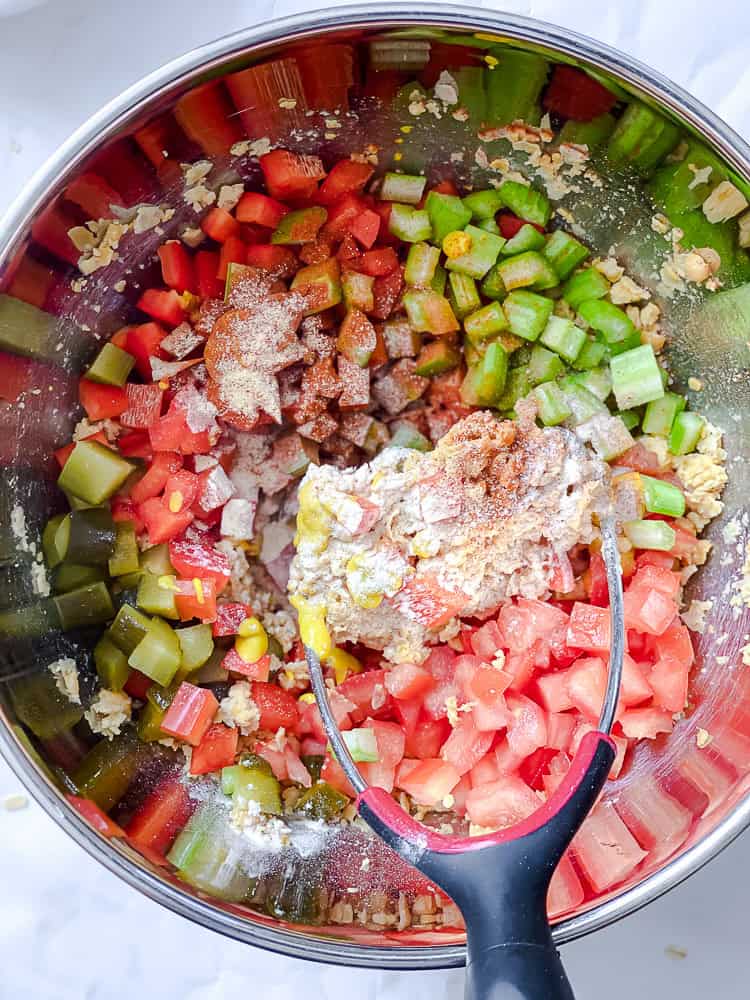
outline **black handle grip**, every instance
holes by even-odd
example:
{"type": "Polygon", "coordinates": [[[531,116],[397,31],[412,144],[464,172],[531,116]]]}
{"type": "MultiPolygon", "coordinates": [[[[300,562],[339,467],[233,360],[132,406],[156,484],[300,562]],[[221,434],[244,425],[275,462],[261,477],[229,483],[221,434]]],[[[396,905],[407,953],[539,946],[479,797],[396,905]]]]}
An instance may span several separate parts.
{"type": "Polygon", "coordinates": [[[471,956],[471,932],[468,931],[469,950],[465,989],[465,1000],[574,1000],[574,994],[565,972],[558,952],[550,940],[549,946],[526,944],[507,944],[484,950],[476,956],[471,956]]]}

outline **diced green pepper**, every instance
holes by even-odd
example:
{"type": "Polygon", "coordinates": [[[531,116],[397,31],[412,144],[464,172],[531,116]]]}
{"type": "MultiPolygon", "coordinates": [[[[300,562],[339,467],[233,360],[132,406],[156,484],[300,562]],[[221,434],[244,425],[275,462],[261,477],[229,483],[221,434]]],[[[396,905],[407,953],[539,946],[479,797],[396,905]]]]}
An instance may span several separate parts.
{"type": "Polygon", "coordinates": [[[584,302],[603,298],[609,292],[610,284],[604,276],[595,267],[589,267],[572,275],[567,281],[563,288],[562,297],[570,306],[576,312],[584,302]]]}
{"type": "Polygon", "coordinates": [[[416,205],[421,201],[426,183],[426,176],[414,175],[391,172],[385,172],[379,196],[380,200],[398,202],[409,205],[416,205]]]}
{"type": "Polygon", "coordinates": [[[121,458],[116,452],[98,442],[83,440],[77,442],[66,462],[58,479],[58,484],[61,489],[68,491],[90,504],[95,505],[101,504],[116,492],[133,470],[132,464],[121,458]]]}
{"type": "Polygon", "coordinates": [[[164,621],[158,618],[151,618],[148,630],[130,655],[128,661],[129,665],[152,679],[158,684],[165,686],[171,682],[180,666],[181,660],[181,652],[179,640],[174,630],[164,621]]]}
{"type": "Polygon", "coordinates": [[[643,488],[643,494],[646,510],[650,513],[659,514],[674,517],[681,517],[685,514],[686,503],[683,491],[671,483],[645,475],[641,475],[641,481],[643,488]]]}
{"type": "Polygon", "coordinates": [[[470,214],[463,225],[456,225],[453,229],[461,229],[472,219],[482,221],[493,218],[506,205],[498,189],[486,189],[467,194],[462,201],[463,205],[470,214]]]}
{"type": "Polygon", "coordinates": [[[448,233],[462,229],[471,220],[472,214],[470,208],[457,196],[431,191],[426,198],[425,207],[428,213],[432,231],[432,239],[440,247],[444,238],[448,233]]]}
{"type": "Polygon", "coordinates": [[[151,624],[151,619],[129,604],[124,603],[120,608],[108,630],[108,637],[122,652],[129,656],[135,649],[148,632],[151,624]]]}
{"type": "Polygon", "coordinates": [[[685,409],[686,401],[684,397],[672,392],[665,392],[664,396],[647,404],[642,421],[642,429],[645,434],[668,437],[672,428],[676,416],[685,409]]]}
{"type": "Polygon", "coordinates": [[[390,233],[406,243],[416,243],[422,241],[429,241],[432,237],[432,231],[428,213],[422,209],[417,209],[409,205],[394,203],[392,206],[388,224],[390,233]]]}
{"type": "Polygon", "coordinates": [[[191,672],[203,666],[209,659],[214,649],[211,625],[207,624],[200,624],[176,630],[182,656],[181,669],[191,672]]]}
{"type": "Polygon", "coordinates": [[[115,539],[113,552],[108,562],[110,576],[122,576],[138,572],[140,565],[139,552],[134,523],[130,521],[120,521],[115,524],[115,539]]]}
{"type": "Polygon", "coordinates": [[[421,242],[412,244],[407,257],[404,273],[404,279],[407,285],[419,287],[430,287],[440,258],[440,248],[421,242]]]}
{"type": "Polygon", "coordinates": [[[553,315],[549,319],[540,338],[540,343],[556,353],[569,362],[574,361],[586,341],[586,336],[585,332],[568,319],[553,315]]]}
{"type": "Polygon", "coordinates": [[[321,206],[311,206],[309,207],[288,212],[281,220],[276,230],[272,233],[270,242],[273,244],[290,245],[304,244],[316,240],[319,231],[328,219],[328,211],[321,206]]]}
{"type": "Polygon", "coordinates": [[[464,322],[464,329],[472,343],[477,344],[489,339],[508,327],[508,321],[502,305],[498,302],[493,302],[465,317],[464,322]]]}
{"type": "Polygon", "coordinates": [[[558,279],[552,267],[540,253],[533,251],[529,251],[513,257],[505,259],[498,264],[498,270],[505,287],[509,291],[519,288],[533,287],[542,290],[558,285],[558,279]]]}
{"type": "Polygon", "coordinates": [[[589,249],[572,236],[562,230],[556,230],[547,238],[543,253],[552,266],[561,281],[569,277],[572,273],[589,255],[589,249]]]}
{"type": "Polygon", "coordinates": [[[108,341],[100,350],[91,366],[87,370],[85,376],[88,380],[99,383],[122,387],[135,364],[135,358],[131,354],[108,341]]]}
{"type": "Polygon", "coordinates": [[[115,611],[108,588],[104,582],[98,581],[72,590],[66,593],[57,595],[53,598],[63,631],[96,624],[103,624],[114,617],[115,611]]]}
{"type": "Polygon", "coordinates": [[[532,350],[527,370],[530,383],[533,386],[554,380],[564,373],[565,367],[559,356],[538,344],[535,344],[532,350]]]}
{"type": "Polygon", "coordinates": [[[519,182],[507,180],[499,187],[499,193],[505,205],[519,218],[527,222],[543,226],[547,225],[551,212],[551,206],[548,198],[543,193],[532,187],[519,182]]]}
{"type": "Polygon", "coordinates": [[[504,244],[503,239],[472,225],[467,225],[463,231],[471,238],[471,249],[467,252],[458,256],[448,258],[446,264],[447,270],[468,275],[476,279],[483,278],[495,263],[504,244]]]}
{"type": "Polygon", "coordinates": [[[111,640],[105,633],[99,640],[93,651],[95,666],[103,687],[116,691],[122,690],[131,672],[125,655],[111,640]]]}
{"type": "Polygon", "coordinates": [[[524,252],[544,250],[546,241],[544,235],[539,232],[534,226],[529,223],[525,223],[514,236],[507,240],[501,252],[503,256],[513,256],[524,252]]]}
{"type": "Polygon", "coordinates": [[[448,277],[448,298],[456,316],[461,319],[480,308],[481,302],[474,278],[457,272],[449,272],[448,277]]]}
{"type": "Polygon", "coordinates": [[[660,398],[665,394],[660,369],[651,345],[643,345],[613,357],[610,362],[613,390],[619,410],[627,410],[660,398]]]}
{"type": "Polygon", "coordinates": [[[557,426],[570,417],[572,412],[567,400],[566,396],[555,382],[546,382],[536,386],[532,393],[538,408],[539,418],[545,426],[557,426]]]}
{"type": "Polygon", "coordinates": [[[668,440],[669,450],[675,455],[683,455],[694,451],[701,437],[705,423],[705,418],[691,411],[682,411],[675,416],[668,440]]]}
{"type": "Polygon", "coordinates": [[[634,520],[623,523],[623,529],[628,539],[635,548],[663,551],[671,551],[676,543],[676,534],[671,525],[661,520],[634,520]]]}
{"type": "Polygon", "coordinates": [[[454,369],[460,364],[461,358],[460,351],[452,345],[445,341],[434,341],[423,346],[416,360],[415,373],[421,376],[430,376],[438,374],[454,369]]]}
{"type": "Polygon", "coordinates": [[[529,341],[537,340],[547,324],[552,314],[554,304],[552,300],[534,293],[523,290],[515,290],[509,293],[503,304],[504,310],[512,333],[529,341]]]}
{"type": "Polygon", "coordinates": [[[177,610],[174,591],[170,585],[171,580],[160,576],[158,577],[149,572],[145,572],[140,577],[137,590],[137,603],[139,608],[151,615],[158,615],[173,620],[179,619],[179,614],[177,610]]]}
{"type": "Polygon", "coordinates": [[[432,450],[432,443],[422,434],[417,429],[413,424],[406,420],[404,420],[392,426],[392,436],[386,447],[397,447],[408,448],[422,452],[428,452],[432,450]]]}
{"type": "Polygon", "coordinates": [[[64,562],[57,567],[53,575],[54,590],[59,593],[64,593],[91,583],[104,580],[105,576],[102,567],[64,562]]]}

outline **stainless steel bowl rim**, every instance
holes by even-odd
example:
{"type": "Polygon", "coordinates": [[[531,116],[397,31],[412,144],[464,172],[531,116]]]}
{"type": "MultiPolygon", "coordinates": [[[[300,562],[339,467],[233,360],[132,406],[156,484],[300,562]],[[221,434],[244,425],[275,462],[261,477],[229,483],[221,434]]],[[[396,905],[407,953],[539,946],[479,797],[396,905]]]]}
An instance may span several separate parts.
{"type": "MultiPolygon", "coordinates": [[[[0,220],[0,270],[43,203],[60,190],[68,173],[157,95],[223,63],[227,58],[252,48],[339,28],[440,27],[486,32],[547,47],[615,73],[704,135],[738,173],[750,181],[750,147],[723,121],[675,83],[644,64],[604,44],[564,28],[507,13],[481,12],[469,7],[432,2],[416,12],[411,5],[396,3],[375,7],[356,5],[290,16],[228,35],[184,54],[138,81],[88,119],[37,171],[0,220]]],[[[456,967],[465,964],[464,946],[369,947],[312,935],[315,929],[303,933],[248,921],[158,878],[96,834],[40,771],[36,770],[9,728],[0,724],[0,751],[18,778],[52,818],[90,855],[134,888],[182,916],[241,941],[293,957],[345,965],[400,970],[456,967]]],[[[564,944],[629,915],[681,883],[724,849],[750,825],[750,799],[748,795],[702,840],[641,883],[583,913],[560,922],[553,930],[556,944],[564,944]]]]}

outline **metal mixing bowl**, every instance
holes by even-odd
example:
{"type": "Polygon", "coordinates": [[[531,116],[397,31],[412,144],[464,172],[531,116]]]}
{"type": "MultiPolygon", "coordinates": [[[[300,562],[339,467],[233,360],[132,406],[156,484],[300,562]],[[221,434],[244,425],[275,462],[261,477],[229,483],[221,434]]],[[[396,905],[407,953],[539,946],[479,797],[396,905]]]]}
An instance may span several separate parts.
{"type": "MultiPolygon", "coordinates": [[[[24,254],[53,267],[55,283],[43,307],[59,318],[53,337],[31,325],[19,353],[41,336],[54,362],[41,369],[47,384],[23,409],[0,403],[0,565],[3,607],[18,607],[31,600],[28,551],[21,551],[10,529],[9,510],[18,502],[25,510],[29,537],[33,538],[57,501],[48,455],[68,439],[75,416],[75,377],[96,340],[127,322],[133,304],[112,287],[127,267],[130,280],[142,264],[147,277],[153,250],[163,235],[131,245],[123,262],[107,272],[106,282],[96,274],[83,295],[70,290],[71,269],[38,244],[38,219],[53,207],[71,213],[62,195],[73,179],[107,161],[109,170],[132,179],[146,176],[152,201],[167,201],[174,183],[172,158],[152,167],[143,150],[175,149],[180,157],[197,158],[202,151],[180,130],[180,98],[198,86],[220,81],[243,68],[288,57],[303,62],[312,49],[329,45],[330,71],[342,102],[347,95],[347,60],[354,54],[357,73],[367,72],[366,43],[373,38],[408,29],[412,39],[443,43],[473,33],[480,48],[506,45],[542,53],[553,62],[575,62],[668,115],[688,133],[700,135],[741,181],[750,182],[750,148],[721,121],[673,83],[624,55],[581,36],[531,20],[430,3],[418,13],[404,6],[340,9],[286,19],[229,36],[183,56],[136,84],[88,121],[33,178],[0,225],[0,288],[7,287],[24,254]]],[[[653,850],[626,882],[600,897],[594,896],[555,926],[555,941],[564,943],[627,915],[679,883],[726,847],[750,822],[750,714],[741,709],[749,684],[742,678],[741,651],[750,622],[747,613],[730,605],[748,529],[740,519],[735,534],[722,534],[723,526],[738,514],[747,492],[750,443],[741,415],[749,404],[745,358],[750,298],[741,291],[721,293],[706,307],[701,296],[677,295],[670,305],[671,361],[677,385],[684,390],[689,375],[703,378],[706,387],[695,404],[725,430],[731,473],[724,516],[709,531],[716,548],[712,561],[691,584],[691,597],[714,596],[709,627],[700,638],[694,687],[698,705],[657,748],[639,748],[633,767],[605,793],[610,804],[647,774],[692,807],[694,822],[684,841],[653,850]],[[713,736],[709,747],[696,746],[699,727],[713,736]]],[[[133,886],[182,915],[241,940],[298,957],[356,965],[405,969],[462,965],[464,952],[461,932],[410,932],[405,935],[290,925],[242,906],[216,902],[186,887],[118,841],[105,841],[71,808],[24,741],[13,709],[12,678],[63,647],[61,637],[47,634],[40,645],[6,637],[0,646],[2,662],[0,745],[7,761],[38,801],[84,849],[133,886]]],[[[640,183],[627,176],[608,176],[602,201],[579,206],[590,243],[605,253],[610,247],[647,281],[652,281],[656,237],[649,226],[653,211],[640,183]],[[617,214],[600,210],[605,202],[621,207],[617,214]]],[[[311,151],[321,145],[328,162],[362,142],[380,143],[382,157],[397,133],[387,115],[370,113],[366,132],[352,116],[334,136],[312,131],[300,104],[293,118],[295,148],[311,151]]],[[[231,119],[253,130],[268,124],[244,109],[231,119]]],[[[186,217],[185,204],[165,230],[172,233],[186,217]]],[[[246,178],[251,181],[258,171],[246,162],[246,178]]],[[[300,102],[317,99],[302,92],[300,102]]],[[[231,108],[223,83],[220,94],[231,108]]]]}

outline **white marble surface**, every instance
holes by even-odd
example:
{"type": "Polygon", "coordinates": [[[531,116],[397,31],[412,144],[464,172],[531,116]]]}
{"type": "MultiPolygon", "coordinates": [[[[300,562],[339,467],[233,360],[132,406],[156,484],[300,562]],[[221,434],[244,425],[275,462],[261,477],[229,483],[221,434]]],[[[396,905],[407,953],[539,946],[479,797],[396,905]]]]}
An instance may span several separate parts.
{"type": "MultiPolygon", "coordinates": [[[[441,1000],[461,996],[462,973],[393,974],[314,966],[247,948],[187,923],[137,894],[91,860],[33,803],[15,813],[0,807],[0,998],[32,997],[36,1000],[120,1000],[132,996],[157,996],[162,1000],[221,1000],[248,992],[268,1000],[281,1000],[305,994],[338,1000],[356,991],[361,1000],[377,997],[441,1000]]],[[[250,22],[315,6],[294,0],[211,0],[131,0],[125,5],[106,0],[0,0],[0,212],[44,159],[88,115],[130,83],[175,55],[250,22]]],[[[743,891],[750,841],[747,836],[690,881],[636,916],[564,950],[580,1000],[648,998],[739,1000],[747,997],[747,934],[750,906],[743,891]],[[674,958],[676,948],[688,954],[674,958]]],[[[658,0],[618,0],[596,5],[590,0],[496,4],[570,27],[621,47],[670,76],[709,104],[743,135],[750,136],[750,6],[740,0],[662,2],[658,0]]],[[[18,781],[0,761],[0,801],[21,790],[18,781]]]]}

